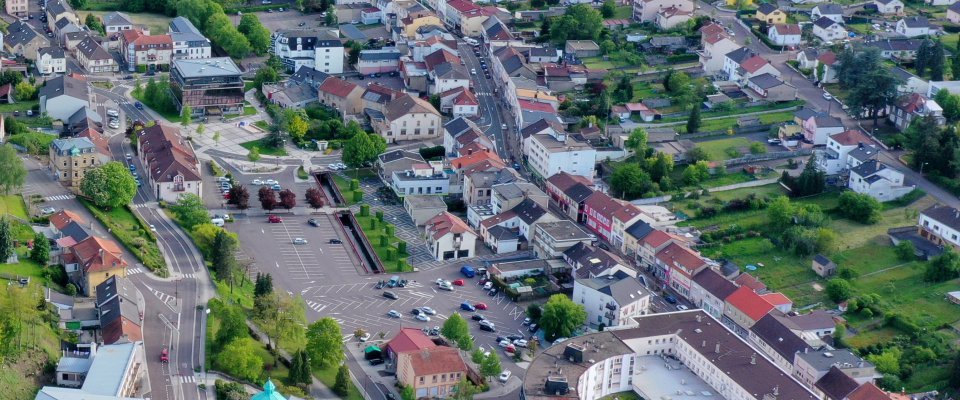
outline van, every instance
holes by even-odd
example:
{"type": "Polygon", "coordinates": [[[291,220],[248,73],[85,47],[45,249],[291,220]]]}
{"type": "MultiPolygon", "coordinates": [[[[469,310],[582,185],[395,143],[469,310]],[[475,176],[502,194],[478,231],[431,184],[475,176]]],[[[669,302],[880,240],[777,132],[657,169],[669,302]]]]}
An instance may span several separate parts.
{"type": "Polygon", "coordinates": [[[392,288],[398,286],[398,284],[400,280],[399,276],[395,276],[392,276],[388,284],[388,287],[392,288]]]}
{"type": "Polygon", "coordinates": [[[221,218],[214,218],[209,222],[214,225],[218,227],[223,227],[225,223],[225,220],[221,218]]]}
{"type": "Polygon", "coordinates": [[[461,267],[460,271],[465,277],[470,278],[474,278],[476,273],[475,272],[475,271],[472,267],[468,265],[463,265],[465,266],[461,267]]]}

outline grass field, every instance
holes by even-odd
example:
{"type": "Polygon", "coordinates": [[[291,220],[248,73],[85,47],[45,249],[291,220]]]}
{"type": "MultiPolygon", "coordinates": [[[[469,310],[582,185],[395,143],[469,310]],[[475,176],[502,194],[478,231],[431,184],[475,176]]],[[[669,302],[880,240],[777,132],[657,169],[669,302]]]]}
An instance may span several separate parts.
{"type": "Polygon", "coordinates": [[[397,270],[397,259],[408,257],[408,254],[397,251],[397,244],[401,240],[394,235],[386,235],[385,222],[376,221],[375,210],[371,210],[370,215],[365,217],[360,216],[358,212],[355,216],[361,229],[364,233],[386,270],[392,272],[403,272],[397,270]],[[394,249],[396,255],[391,260],[389,257],[389,249],[394,249]],[[386,241],[387,245],[382,245],[382,237],[387,237],[386,241]],[[371,224],[374,220],[376,224],[376,228],[371,229],[371,224]]]}
{"type": "Polygon", "coordinates": [[[33,101],[18,102],[10,104],[5,103],[0,105],[0,113],[8,113],[16,111],[21,111],[21,112],[33,109],[33,108],[38,106],[39,103],[38,100],[31,100],[33,101]]]}
{"type": "Polygon", "coordinates": [[[606,70],[614,69],[618,66],[614,65],[611,61],[604,60],[600,57],[589,57],[583,59],[583,63],[589,68],[594,69],[608,69],[606,70]]]}
{"type": "MultiPolygon", "coordinates": [[[[313,369],[314,376],[328,387],[333,388],[336,382],[336,377],[338,370],[337,366],[323,369],[317,368],[313,369]]],[[[349,391],[348,396],[340,398],[346,400],[362,400],[364,399],[357,388],[352,381],[349,381],[349,391]]]]}
{"type": "Polygon", "coordinates": [[[725,152],[732,147],[736,149],[742,154],[749,154],[748,148],[751,142],[745,138],[739,137],[735,138],[731,138],[715,140],[697,143],[697,146],[706,151],[712,161],[721,161],[733,158],[725,152]]]}
{"type": "MultiPolygon", "coordinates": [[[[153,34],[160,34],[168,31],[169,22],[173,19],[161,14],[139,13],[126,13],[132,20],[135,25],[144,25],[148,26],[153,34]]],[[[84,21],[87,14],[93,14],[99,19],[109,12],[105,11],[81,11],[77,12],[80,21],[84,21]]]]}
{"type": "Polygon", "coordinates": [[[340,191],[344,198],[345,205],[350,205],[354,204],[353,198],[352,194],[350,190],[350,182],[339,175],[333,173],[332,175],[334,182],[340,191]]]}
{"type": "Polygon", "coordinates": [[[278,156],[286,156],[287,154],[284,148],[280,147],[269,147],[263,144],[261,139],[246,142],[239,144],[243,147],[249,150],[253,150],[253,147],[257,147],[261,155],[278,156]]]}
{"type": "Polygon", "coordinates": [[[18,195],[5,195],[0,197],[0,215],[12,215],[24,219],[28,219],[26,208],[22,198],[18,195]]]}
{"type": "Polygon", "coordinates": [[[615,19],[628,19],[628,20],[632,18],[633,12],[632,6],[620,6],[616,7],[615,13],[613,17],[615,19]]]}

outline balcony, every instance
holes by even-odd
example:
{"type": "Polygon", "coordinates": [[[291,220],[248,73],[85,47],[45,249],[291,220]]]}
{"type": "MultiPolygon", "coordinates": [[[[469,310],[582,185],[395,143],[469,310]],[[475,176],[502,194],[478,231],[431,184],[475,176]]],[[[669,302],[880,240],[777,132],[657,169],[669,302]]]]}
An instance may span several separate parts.
{"type": "Polygon", "coordinates": [[[617,310],[617,306],[616,304],[612,302],[608,302],[605,306],[608,310],[614,311],[617,310]]]}
{"type": "Polygon", "coordinates": [[[612,322],[613,321],[617,319],[617,314],[611,311],[609,311],[604,314],[604,318],[605,318],[612,322]]]}

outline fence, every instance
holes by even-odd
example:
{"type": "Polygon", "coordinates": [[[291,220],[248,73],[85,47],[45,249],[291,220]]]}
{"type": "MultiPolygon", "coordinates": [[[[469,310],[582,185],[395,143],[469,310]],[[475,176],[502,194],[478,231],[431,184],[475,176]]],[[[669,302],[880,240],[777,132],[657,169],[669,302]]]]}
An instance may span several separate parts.
{"type": "Polygon", "coordinates": [[[762,161],[766,161],[800,156],[804,156],[812,154],[812,149],[800,149],[802,150],[775,152],[760,154],[753,154],[724,161],[724,165],[728,167],[738,165],[762,161]]]}

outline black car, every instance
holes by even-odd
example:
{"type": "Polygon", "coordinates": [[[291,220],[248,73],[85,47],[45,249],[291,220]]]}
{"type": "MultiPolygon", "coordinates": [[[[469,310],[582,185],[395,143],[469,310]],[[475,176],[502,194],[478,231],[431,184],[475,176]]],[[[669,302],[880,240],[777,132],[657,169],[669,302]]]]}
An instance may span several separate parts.
{"type": "Polygon", "coordinates": [[[331,244],[342,244],[342,241],[340,239],[332,238],[334,239],[330,239],[329,242],[331,244]]]}
{"type": "Polygon", "coordinates": [[[481,321],[487,319],[482,315],[478,314],[474,314],[471,318],[475,321],[481,321]]]}
{"type": "Polygon", "coordinates": [[[382,295],[387,298],[394,300],[398,300],[400,298],[399,297],[396,293],[389,291],[384,291],[382,295]]]}
{"type": "Polygon", "coordinates": [[[385,286],[385,282],[382,280],[381,280],[375,285],[375,289],[381,289],[385,286]]]}
{"type": "Polygon", "coordinates": [[[492,297],[496,295],[497,293],[497,289],[491,289],[487,295],[492,297]]]}
{"type": "Polygon", "coordinates": [[[675,304],[677,303],[677,299],[671,295],[670,296],[669,294],[664,296],[664,300],[671,304],[675,304]]]}
{"type": "Polygon", "coordinates": [[[516,340],[524,339],[525,338],[523,335],[517,334],[512,334],[506,337],[512,342],[516,340]]]}
{"type": "Polygon", "coordinates": [[[481,331],[496,332],[496,329],[493,327],[489,325],[480,325],[479,327],[481,331]]]}
{"type": "Polygon", "coordinates": [[[496,343],[499,343],[505,340],[507,340],[508,339],[502,336],[497,336],[496,339],[496,343]]]}
{"type": "Polygon", "coordinates": [[[403,288],[401,287],[405,287],[408,283],[408,280],[404,279],[403,279],[398,282],[397,286],[403,288]]]}
{"type": "Polygon", "coordinates": [[[609,246],[602,242],[598,244],[598,247],[604,250],[610,251],[608,250],[610,250],[609,246]]]}
{"type": "Polygon", "coordinates": [[[384,363],[384,360],[381,358],[377,358],[379,359],[373,359],[369,361],[369,362],[371,366],[375,366],[380,365],[384,363]]]}
{"type": "Polygon", "coordinates": [[[416,316],[423,312],[421,311],[423,310],[418,309],[420,308],[416,308],[411,311],[412,316],[413,315],[416,316]]]}
{"type": "Polygon", "coordinates": [[[537,331],[537,324],[535,323],[530,324],[528,331],[532,333],[537,331]]]}
{"type": "Polygon", "coordinates": [[[319,222],[318,220],[314,218],[310,218],[309,220],[308,218],[308,224],[315,227],[319,227],[319,222]]]}

